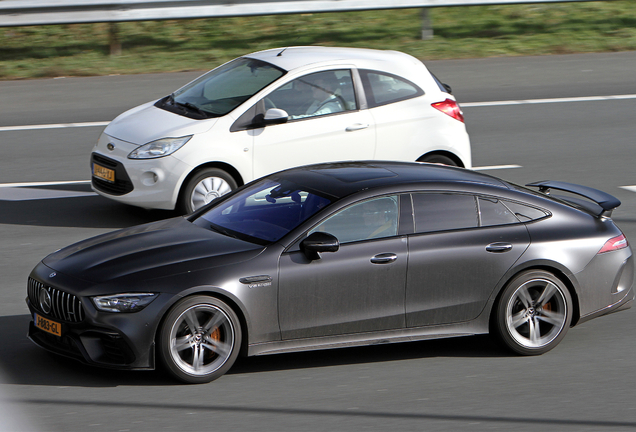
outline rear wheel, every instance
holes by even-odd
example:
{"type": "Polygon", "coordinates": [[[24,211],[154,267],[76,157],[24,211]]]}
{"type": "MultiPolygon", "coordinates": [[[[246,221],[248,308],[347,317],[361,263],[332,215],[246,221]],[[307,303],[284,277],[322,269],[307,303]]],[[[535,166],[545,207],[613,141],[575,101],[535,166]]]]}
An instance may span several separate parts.
{"type": "Polygon", "coordinates": [[[572,320],[572,300],[568,290],[562,282],[551,273],[538,270],[534,270],[520,274],[510,282],[503,292],[496,306],[493,318],[493,329],[501,341],[509,348],[519,354],[526,355],[537,355],[545,353],[553,348],[564,338],[572,320]]]}
{"type": "Polygon", "coordinates": [[[183,188],[179,199],[178,208],[181,213],[188,214],[202,207],[217,198],[237,188],[237,184],[233,177],[227,172],[217,168],[205,168],[194,175],[183,188]]]}
{"type": "Polygon", "coordinates": [[[187,298],[176,304],[168,314],[160,330],[158,341],[158,350],[161,361],[172,375],[182,381],[189,383],[206,383],[217,379],[230,369],[238,355],[241,343],[241,327],[237,316],[230,307],[218,299],[206,296],[196,296],[187,298]]]}
{"type": "Polygon", "coordinates": [[[424,156],[418,159],[419,162],[423,162],[441,164],[451,166],[458,166],[458,164],[450,158],[446,156],[437,154],[432,154],[434,155],[430,155],[424,156]]]}

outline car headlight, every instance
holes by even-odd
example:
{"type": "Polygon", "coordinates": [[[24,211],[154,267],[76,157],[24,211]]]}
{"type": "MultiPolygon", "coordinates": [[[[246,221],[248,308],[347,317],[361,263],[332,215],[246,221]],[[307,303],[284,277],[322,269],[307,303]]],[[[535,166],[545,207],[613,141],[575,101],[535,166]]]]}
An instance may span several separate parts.
{"type": "Polygon", "coordinates": [[[106,296],[97,296],[92,298],[94,304],[98,310],[108,312],[119,312],[128,313],[140,311],[153,301],[159,294],[154,293],[128,293],[124,294],[118,294],[106,296]]]}
{"type": "Polygon", "coordinates": [[[178,138],[163,138],[143,145],[132,151],[127,157],[131,159],[141,159],[160,158],[172,154],[188,142],[192,137],[192,135],[178,138]]]}

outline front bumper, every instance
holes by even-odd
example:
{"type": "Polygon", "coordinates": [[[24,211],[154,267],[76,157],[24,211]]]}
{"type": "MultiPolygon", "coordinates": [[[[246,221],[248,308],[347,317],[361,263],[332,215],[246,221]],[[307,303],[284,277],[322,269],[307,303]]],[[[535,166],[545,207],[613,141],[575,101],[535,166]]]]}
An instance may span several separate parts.
{"type": "Polygon", "coordinates": [[[113,313],[97,311],[89,298],[77,295],[77,280],[59,273],[52,273],[49,268],[40,263],[30,275],[27,302],[32,320],[29,325],[28,338],[37,345],[51,352],[74,359],[89,365],[121,369],[155,369],[155,337],[160,320],[174,299],[173,295],[160,293],[150,304],[140,311],[132,313],[113,313]],[[52,334],[35,325],[35,314],[56,324],[59,329],[59,335],[52,334]],[[42,305],[41,296],[43,289],[50,293],[50,305],[42,305]]]}
{"type": "Polygon", "coordinates": [[[95,164],[113,170],[115,174],[115,182],[109,181],[98,178],[93,175],[91,183],[93,190],[104,197],[127,204],[147,208],[171,210],[175,208],[180,186],[183,180],[193,167],[172,156],[168,156],[155,159],[135,160],[127,158],[128,154],[139,146],[102,134],[91,156],[91,173],[95,164]],[[107,148],[110,143],[113,150],[107,148]]]}

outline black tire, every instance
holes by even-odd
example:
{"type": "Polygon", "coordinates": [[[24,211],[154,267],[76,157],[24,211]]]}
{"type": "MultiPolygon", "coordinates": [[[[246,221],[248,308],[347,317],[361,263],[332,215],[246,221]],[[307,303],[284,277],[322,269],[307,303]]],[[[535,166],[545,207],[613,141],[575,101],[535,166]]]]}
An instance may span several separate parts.
{"type": "Polygon", "coordinates": [[[512,351],[522,355],[540,355],[554,348],[565,336],[571,324],[573,306],[571,296],[567,288],[559,279],[549,272],[538,270],[531,270],[520,274],[510,281],[500,297],[493,311],[493,317],[492,328],[499,340],[512,351]]]}
{"type": "Polygon", "coordinates": [[[227,193],[237,188],[237,184],[234,178],[230,174],[223,170],[216,168],[204,168],[198,172],[187,181],[182,188],[178,204],[178,211],[184,214],[189,214],[209,203],[214,199],[227,193]]]}
{"type": "Polygon", "coordinates": [[[207,296],[192,296],[184,299],[175,305],[167,315],[160,329],[158,339],[158,354],[161,361],[171,375],[184,382],[197,384],[210,382],[220,377],[231,368],[240,351],[242,336],[240,323],[238,317],[230,307],[219,299],[207,296]]]}
{"type": "Polygon", "coordinates": [[[419,162],[423,162],[441,164],[451,166],[458,166],[458,164],[450,158],[446,156],[442,155],[435,154],[431,155],[424,156],[418,159],[419,162]]]}

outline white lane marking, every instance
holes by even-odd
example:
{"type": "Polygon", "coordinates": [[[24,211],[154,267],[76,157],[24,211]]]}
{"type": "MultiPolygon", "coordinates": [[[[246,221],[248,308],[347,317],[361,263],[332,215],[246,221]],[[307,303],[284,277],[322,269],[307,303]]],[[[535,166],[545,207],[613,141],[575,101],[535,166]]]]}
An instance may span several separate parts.
{"type": "Polygon", "coordinates": [[[633,192],[635,192],[636,194],[636,186],[620,186],[620,188],[633,192]]]}
{"type": "Polygon", "coordinates": [[[107,125],[111,122],[105,121],[100,122],[95,122],[73,123],[48,124],[34,125],[12,126],[8,126],[0,127],[0,132],[7,131],[18,131],[31,130],[52,129],[69,128],[92,127],[102,127],[107,125]]]}
{"type": "Polygon", "coordinates": [[[79,184],[89,184],[92,182],[89,180],[83,180],[81,181],[69,181],[47,182],[35,182],[13,183],[0,183],[0,188],[8,188],[29,187],[54,186],[60,185],[79,184]]]}
{"type": "MultiPolygon", "coordinates": [[[[502,101],[478,102],[458,103],[462,107],[473,107],[496,106],[534,104],[558,103],[575,102],[601,101],[629,99],[636,99],[636,94],[627,94],[625,95],[616,95],[600,96],[582,97],[539,99],[516,100],[502,101]]],[[[0,127],[0,132],[7,131],[21,131],[26,130],[49,129],[89,127],[102,127],[108,125],[110,121],[101,121],[99,122],[69,123],[32,125],[14,126],[6,126],[0,127]]]]}
{"type": "Polygon", "coordinates": [[[473,167],[472,169],[476,171],[489,170],[496,170],[507,169],[522,168],[522,166],[513,164],[509,165],[497,165],[489,166],[473,167]]]}
{"type": "Polygon", "coordinates": [[[5,201],[21,201],[49,199],[85,197],[98,195],[94,192],[70,191],[66,190],[40,189],[37,187],[80,184],[89,184],[91,181],[60,181],[58,182],[37,182],[15,183],[8,183],[0,184],[0,200],[5,201]]]}
{"type": "Polygon", "coordinates": [[[85,197],[98,195],[96,193],[92,192],[65,191],[61,190],[39,189],[35,188],[4,188],[0,190],[0,200],[5,201],[22,201],[47,199],[68,198],[85,197]]]}
{"type": "Polygon", "coordinates": [[[605,101],[610,100],[636,99],[636,94],[627,94],[625,95],[616,95],[600,96],[580,97],[562,98],[540,99],[514,100],[504,101],[477,102],[469,103],[463,103],[459,102],[460,107],[472,107],[495,106],[517,105],[532,104],[562,103],[575,102],[605,101]]]}

